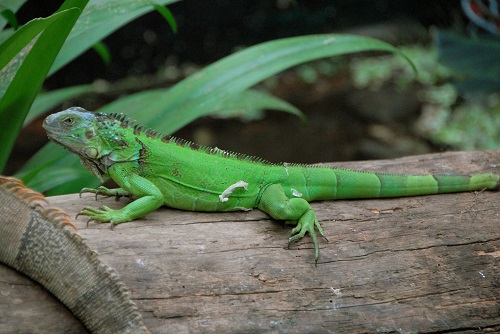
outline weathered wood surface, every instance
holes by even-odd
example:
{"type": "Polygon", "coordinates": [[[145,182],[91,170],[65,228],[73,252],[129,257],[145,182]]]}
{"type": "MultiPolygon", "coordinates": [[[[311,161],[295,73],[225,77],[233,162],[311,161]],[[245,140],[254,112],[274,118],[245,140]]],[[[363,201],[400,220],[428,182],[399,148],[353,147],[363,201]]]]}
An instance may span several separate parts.
{"type": "MultiPolygon", "coordinates": [[[[471,333],[500,331],[500,193],[484,191],[479,193],[466,193],[391,199],[318,202],[313,205],[330,242],[321,239],[321,259],[315,268],[311,241],[308,237],[286,249],[290,229],[259,211],[228,213],[193,213],[163,208],[138,221],[120,225],[112,232],[108,226],[91,223],[87,229],[83,217],[77,220],[79,231],[104,262],[115,269],[129,289],[152,333],[444,333],[457,332],[471,333]]],[[[4,265],[0,265],[0,333],[85,333],[84,329],[60,303],[36,284],[4,265]]],[[[342,163],[332,164],[337,166],[389,172],[458,172],[500,171],[500,150],[481,152],[463,152],[417,156],[394,160],[342,163]]],[[[53,197],[50,201],[73,215],[86,205],[121,207],[126,200],[99,199],[97,203],[92,195],[86,193],[81,200],[77,195],[53,197]]]]}

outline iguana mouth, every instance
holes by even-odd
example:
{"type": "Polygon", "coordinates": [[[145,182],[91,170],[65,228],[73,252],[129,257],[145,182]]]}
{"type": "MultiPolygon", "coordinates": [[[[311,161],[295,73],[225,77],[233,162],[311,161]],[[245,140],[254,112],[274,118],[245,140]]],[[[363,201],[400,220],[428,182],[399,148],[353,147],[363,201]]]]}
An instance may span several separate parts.
{"type": "Polygon", "coordinates": [[[62,131],[55,127],[51,126],[47,120],[49,119],[47,117],[43,122],[42,126],[46,132],[48,139],[56,144],[57,144],[63,147],[70,152],[78,155],[82,155],[79,152],[73,149],[60,140],[57,139],[62,137],[61,136],[62,131]]]}
{"type": "Polygon", "coordinates": [[[65,144],[58,140],[57,140],[46,128],[47,134],[48,139],[56,144],[57,144],[63,147],[70,152],[75,154],[80,155],[80,153],[75,150],[74,150],[70,147],[65,145],[65,144]]]}
{"type": "Polygon", "coordinates": [[[62,142],[57,140],[55,136],[50,132],[46,129],[48,139],[51,141],[55,142],[57,144],[62,145],[62,142]]]}
{"type": "Polygon", "coordinates": [[[42,124],[42,127],[47,131],[51,132],[55,132],[56,128],[51,125],[52,122],[53,124],[53,115],[48,115],[44,120],[42,124]]]}
{"type": "Polygon", "coordinates": [[[57,144],[64,146],[62,142],[56,139],[56,138],[60,137],[61,131],[57,128],[50,125],[48,121],[50,116],[49,115],[43,122],[42,126],[46,132],[48,139],[56,143],[57,144]]]}

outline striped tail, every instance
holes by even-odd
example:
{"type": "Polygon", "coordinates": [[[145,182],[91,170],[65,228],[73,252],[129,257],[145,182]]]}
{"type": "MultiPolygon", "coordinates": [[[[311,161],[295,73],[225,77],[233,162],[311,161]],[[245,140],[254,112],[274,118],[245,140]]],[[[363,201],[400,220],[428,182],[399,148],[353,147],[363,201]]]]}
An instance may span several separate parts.
{"type": "Polygon", "coordinates": [[[335,169],[336,186],[335,199],[362,198],[398,197],[459,192],[482,190],[487,189],[494,190],[500,188],[500,175],[488,173],[465,175],[406,175],[375,173],[347,170],[335,169]]]}
{"type": "Polygon", "coordinates": [[[448,193],[470,191],[489,189],[491,190],[500,189],[500,175],[490,173],[486,173],[467,175],[435,175],[427,174],[417,175],[376,173],[345,169],[335,168],[330,168],[330,172],[325,173],[325,169],[323,169],[323,176],[320,178],[321,182],[315,183],[313,187],[309,187],[308,196],[311,200],[332,199],[371,198],[412,196],[448,193]],[[327,178],[325,174],[330,174],[327,178]]]}

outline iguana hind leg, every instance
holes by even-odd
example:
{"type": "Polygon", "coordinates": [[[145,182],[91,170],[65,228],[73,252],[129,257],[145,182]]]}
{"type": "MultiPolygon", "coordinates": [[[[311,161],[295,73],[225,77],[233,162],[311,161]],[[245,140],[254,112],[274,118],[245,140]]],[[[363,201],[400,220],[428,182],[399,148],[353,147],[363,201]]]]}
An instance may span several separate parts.
{"type": "Polygon", "coordinates": [[[304,237],[307,231],[313,240],[315,251],[315,263],[317,263],[319,256],[319,247],[316,234],[315,229],[319,230],[320,235],[324,237],[324,232],[318,221],[315,213],[310,204],[304,198],[288,198],[282,186],[278,184],[273,184],[264,189],[258,205],[259,209],[267,213],[273,218],[278,220],[295,221],[297,225],[292,231],[292,235],[289,239],[289,244],[304,237]]]}

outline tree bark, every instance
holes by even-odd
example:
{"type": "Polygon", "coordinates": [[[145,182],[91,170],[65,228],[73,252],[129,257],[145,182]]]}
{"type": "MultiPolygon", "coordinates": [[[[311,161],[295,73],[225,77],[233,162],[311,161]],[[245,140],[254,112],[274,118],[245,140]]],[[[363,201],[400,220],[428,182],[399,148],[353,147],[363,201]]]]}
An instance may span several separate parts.
{"type": "MultiPolygon", "coordinates": [[[[312,203],[328,239],[320,239],[320,260],[315,268],[313,246],[308,236],[286,248],[291,228],[259,211],[224,213],[185,212],[164,207],[139,220],[117,226],[111,231],[108,224],[91,223],[86,228],[86,217],[75,220],[80,232],[104,263],[115,269],[127,287],[152,333],[439,333],[459,332],[470,333],[500,331],[500,238],[498,192],[484,191],[389,199],[327,201],[312,203]]],[[[58,301],[37,284],[4,265],[0,265],[0,333],[85,333],[85,329],[58,301]]],[[[328,164],[333,166],[394,173],[449,173],[500,172],[500,150],[475,152],[459,152],[408,157],[402,159],[328,164]]],[[[73,215],[86,206],[108,205],[113,208],[121,208],[127,201],[99,198],[97,202],[92,194],[49,197],[50,202],[73,215]]]]}

